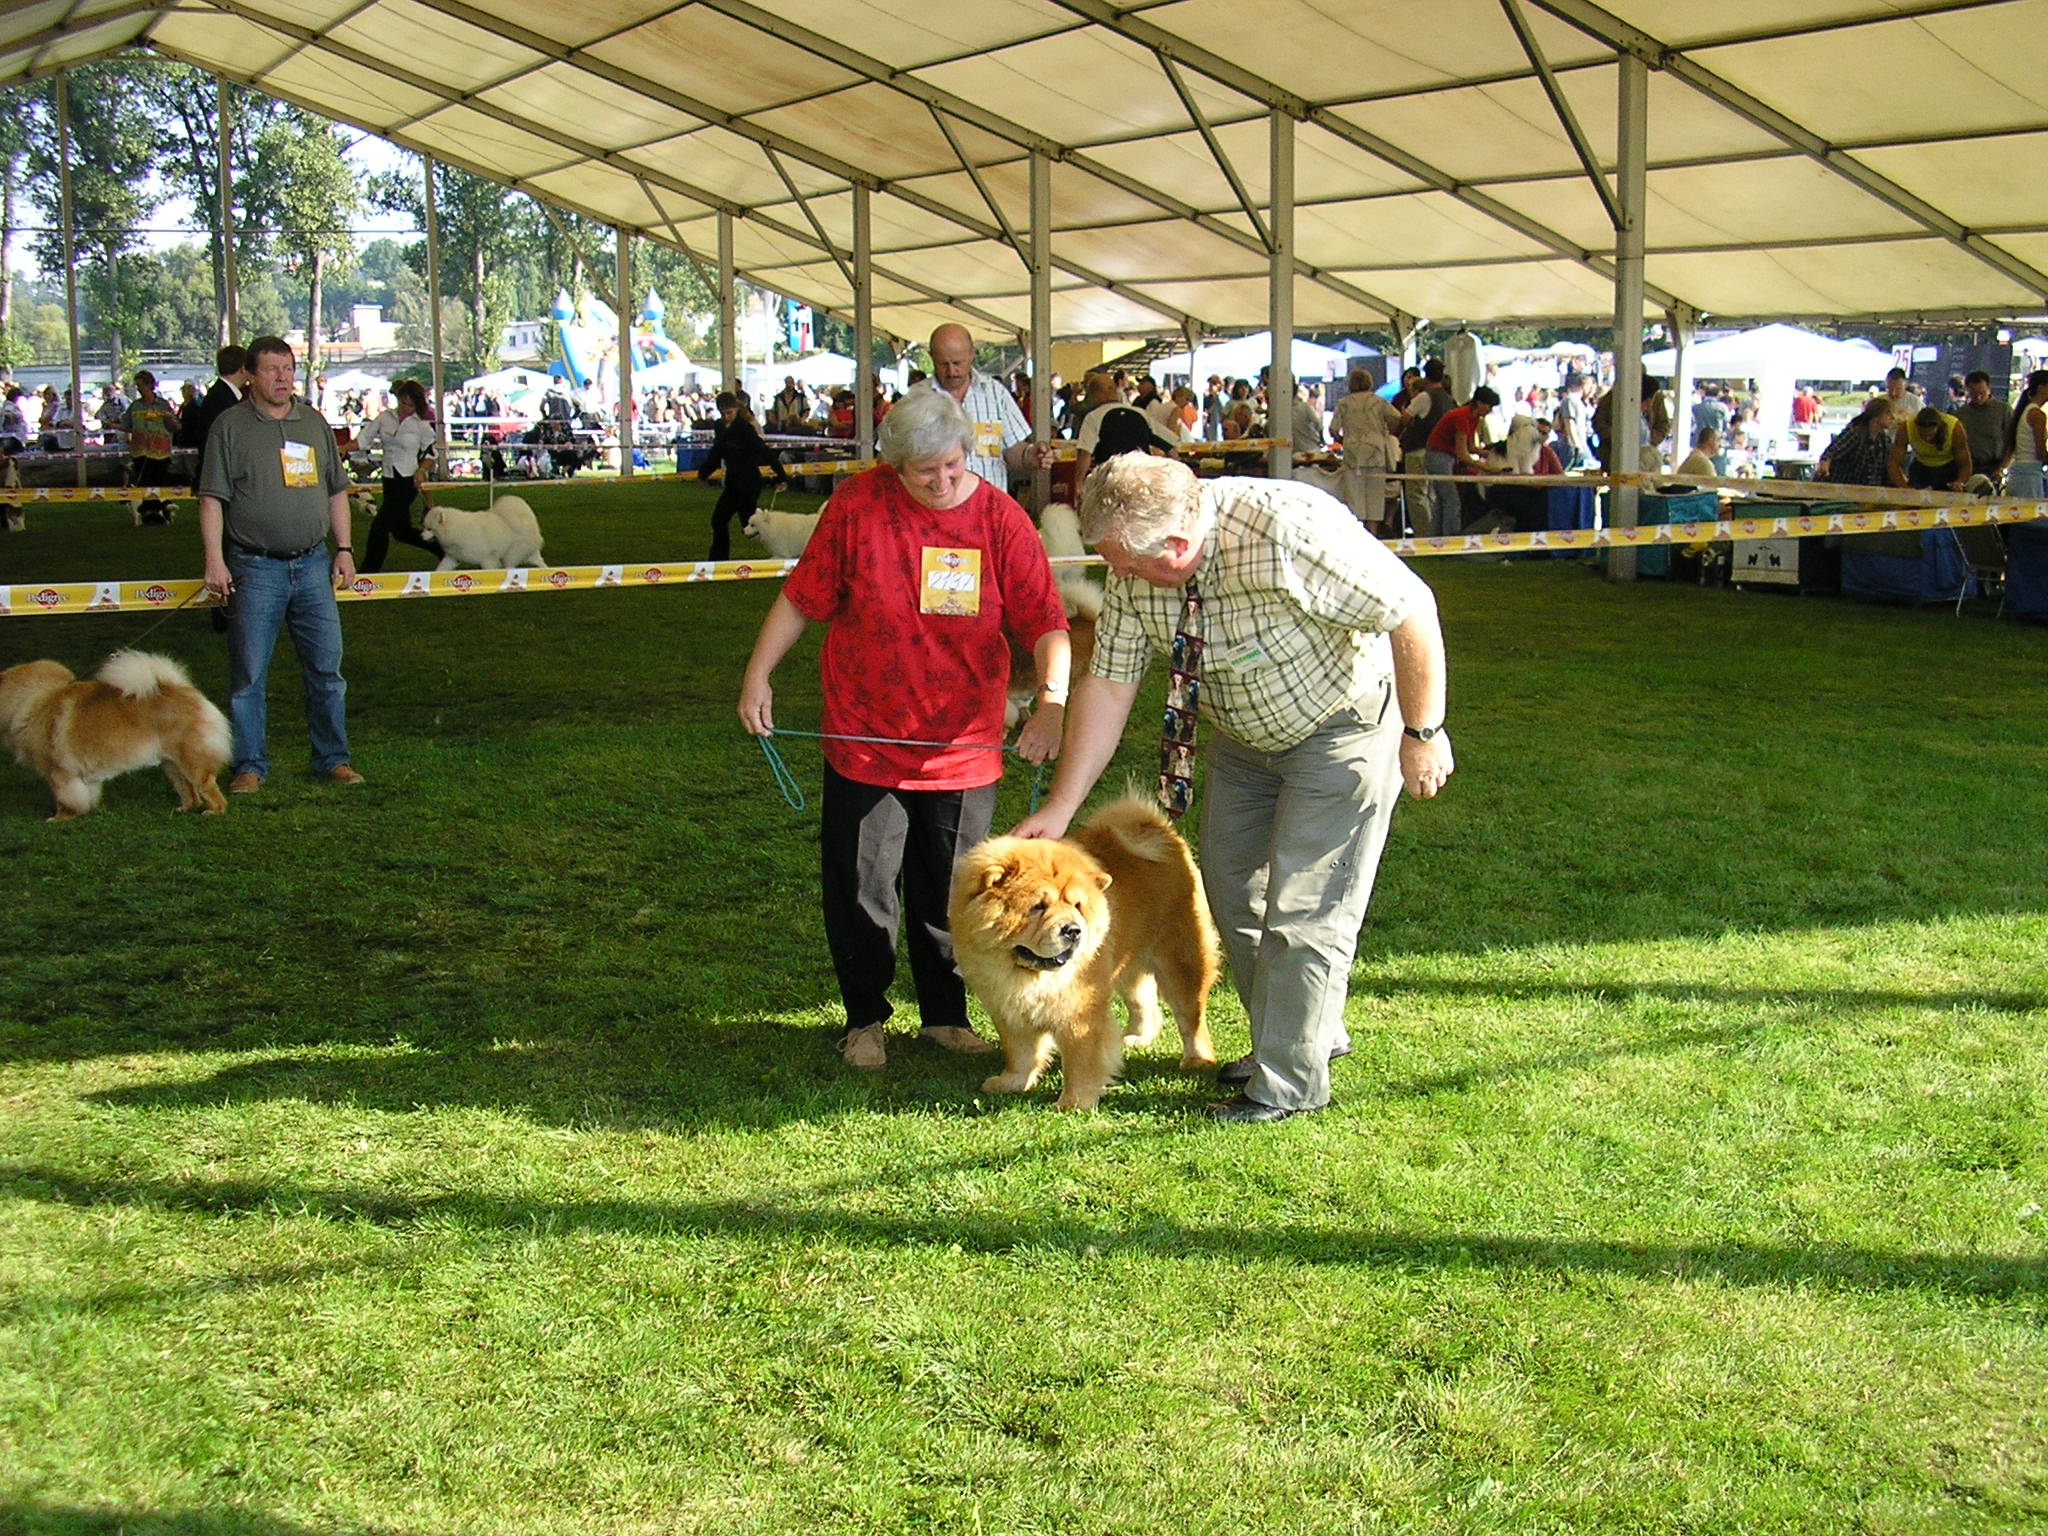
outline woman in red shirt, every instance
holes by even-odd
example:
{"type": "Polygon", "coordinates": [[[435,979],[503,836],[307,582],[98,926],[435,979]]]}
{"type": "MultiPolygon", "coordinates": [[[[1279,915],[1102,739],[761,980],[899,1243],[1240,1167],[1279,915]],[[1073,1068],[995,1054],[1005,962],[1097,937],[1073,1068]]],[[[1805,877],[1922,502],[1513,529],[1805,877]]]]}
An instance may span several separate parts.
{"type": "Polygon", "coordinates": [[[771,673],[812,621],[828,625],[820,659],[825,769],[821,830],[823,922],[848,1021],[841,1054],[855,1068],[881,1069],[900,915],[909,918],[908,950],[924,1039],[967,1055],[995,1049],[969,1028],[964,985],[954,965],[946,917],[950,879],[958,856],[989,835],[999,778],[1011,638],[1034,656],[1039,703],[1017,738],[1018,755],[1035,764],[1057,756],[1069,683],[1068,625],[1043,547],[1018,503],[964,468],[975,429],[944,390],[913,389],[884,417],[877,446],[882,465],[842,482],[828,502],[799,562],[770,609],[746,669],[738,711],[746,731],[773,735],[771,673]]]}

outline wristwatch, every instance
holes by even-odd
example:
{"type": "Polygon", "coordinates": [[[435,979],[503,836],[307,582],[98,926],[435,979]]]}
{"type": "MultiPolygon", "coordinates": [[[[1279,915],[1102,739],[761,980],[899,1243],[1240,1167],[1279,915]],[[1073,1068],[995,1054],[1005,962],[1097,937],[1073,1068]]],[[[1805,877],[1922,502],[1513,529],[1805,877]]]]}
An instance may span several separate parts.
{"type": "Polygon", "coordinates": [[[1403,735],[1425,743],[1431,741],[1442,729],[1442,725],[1422,727],[1403,726],[1403,735]]]}

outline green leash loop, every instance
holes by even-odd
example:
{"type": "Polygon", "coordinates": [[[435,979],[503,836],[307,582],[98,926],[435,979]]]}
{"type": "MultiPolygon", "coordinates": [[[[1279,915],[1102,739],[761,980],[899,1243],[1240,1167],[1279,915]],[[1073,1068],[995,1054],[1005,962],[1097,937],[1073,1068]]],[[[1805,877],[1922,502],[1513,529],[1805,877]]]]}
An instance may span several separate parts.
{"type": "MultiPolygon", "coordinates": [[[[1016,746],[1005,744],[963,744],[923,741],[911,739],[848,735],[778,728],[769,734],[757,737],[773,779],[791,808],[798,811],[806,809],[806,799],[792,772],[772,740],[773,735],[823,740],[839,740],[860,743],[974,750],[991,750],[1007,753],[1017,752],[1016,746]]],[[[1029,810],[1035,813],[1041,796],[1047,764],[1040,762],[1032,782],[1029,810]]]]}

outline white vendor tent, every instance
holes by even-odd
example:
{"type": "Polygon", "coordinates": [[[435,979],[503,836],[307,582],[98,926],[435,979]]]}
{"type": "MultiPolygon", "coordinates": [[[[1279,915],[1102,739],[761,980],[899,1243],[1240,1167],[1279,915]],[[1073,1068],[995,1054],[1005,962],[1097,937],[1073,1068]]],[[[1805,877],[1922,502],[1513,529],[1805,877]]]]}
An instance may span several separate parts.
{"type": "MultiPolygon", "coordinates": [[[[1796,383],[1814,381],[1859,383],[1883,378],[1893,365],[1892,356],[1863,341],[1841,341],[1783,324],[1772,324],[1735,334],[1713,338],[1687,348],[1683,364],[1690,375],[1700,378],[1757,380],[1759,393],[1758,424],[1766,454],[1790,448],[1791,405],[1796,383]]],[[[1674,371],[1680,363],[1675,348],[1644,354],[1644,371],[1661,377],[1674,371]]],[[[1675,449],[1689,447],[1690,401],[1674,400],[1677,427],[1675,449]]]]}
{"type": "MultiPolygon", "coordinates": [[[[1854,383],[1882,379],[1894,364],[1891,355],[1862,340],[1842,341],[1789,325],[1776,323],[1700,342],[1687,349],[1686,360],[1693,375],[1702,379],[1761,378],[1782,373],[1795,381],[1844,381],[1854,383]]],[[[1661,377],[1675,371],[1678,359],[1674,348],[1644,354],[1644,370],[1661,377]]]]}
{"type": "MultiPolygon", "coordinates": [[[[1152,363],[1148,370],[1158,377],[1179,376],[1205,380],[1209,374],[1256,380],[1260,369],[1270,366],[1273,356],[1272,332],[1263,332],[1201,345],[1192,354],[1183,350],[1152,363]]],[[[1291,347],[1292,370],[1297,381],[1321,380],[1346,371],[1352,357],[1341,349],[1325,347],[1296,338],[1291,347]]]]}

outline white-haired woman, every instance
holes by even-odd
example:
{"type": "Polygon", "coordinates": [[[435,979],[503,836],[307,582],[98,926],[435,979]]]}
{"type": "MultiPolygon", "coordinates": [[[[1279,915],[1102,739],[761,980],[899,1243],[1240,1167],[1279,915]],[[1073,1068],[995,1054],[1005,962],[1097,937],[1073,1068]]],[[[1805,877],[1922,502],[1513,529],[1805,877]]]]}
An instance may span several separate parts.
{"type": "Polygon", "coordinates": [[[1018,503],[965,469],[975,430],[950,394],[914,388],[883,418],[878,446],[883,465],[850,478],[835,489],[799,562],[769,610],[746,670],[737,711],[746,731],[773,734],[771,673],[813,620],[828,625],[820,659],[826,772],[821,819],[822,898],[826,933],[848,1020],[841,1052],[852,1067],[881,1069],[900,914],[909,919],[908,951],[924,1039],[969,1055],[994,1049],[971,1031],[947,926],[949,883],[957,856],[990,834],[1013,639],[1034,657],[1040,702],[1017,739],[1020,756],[1039,763],[1057,755],[1071,667],[1067,623],[1042,545],[1018,503]]]}

